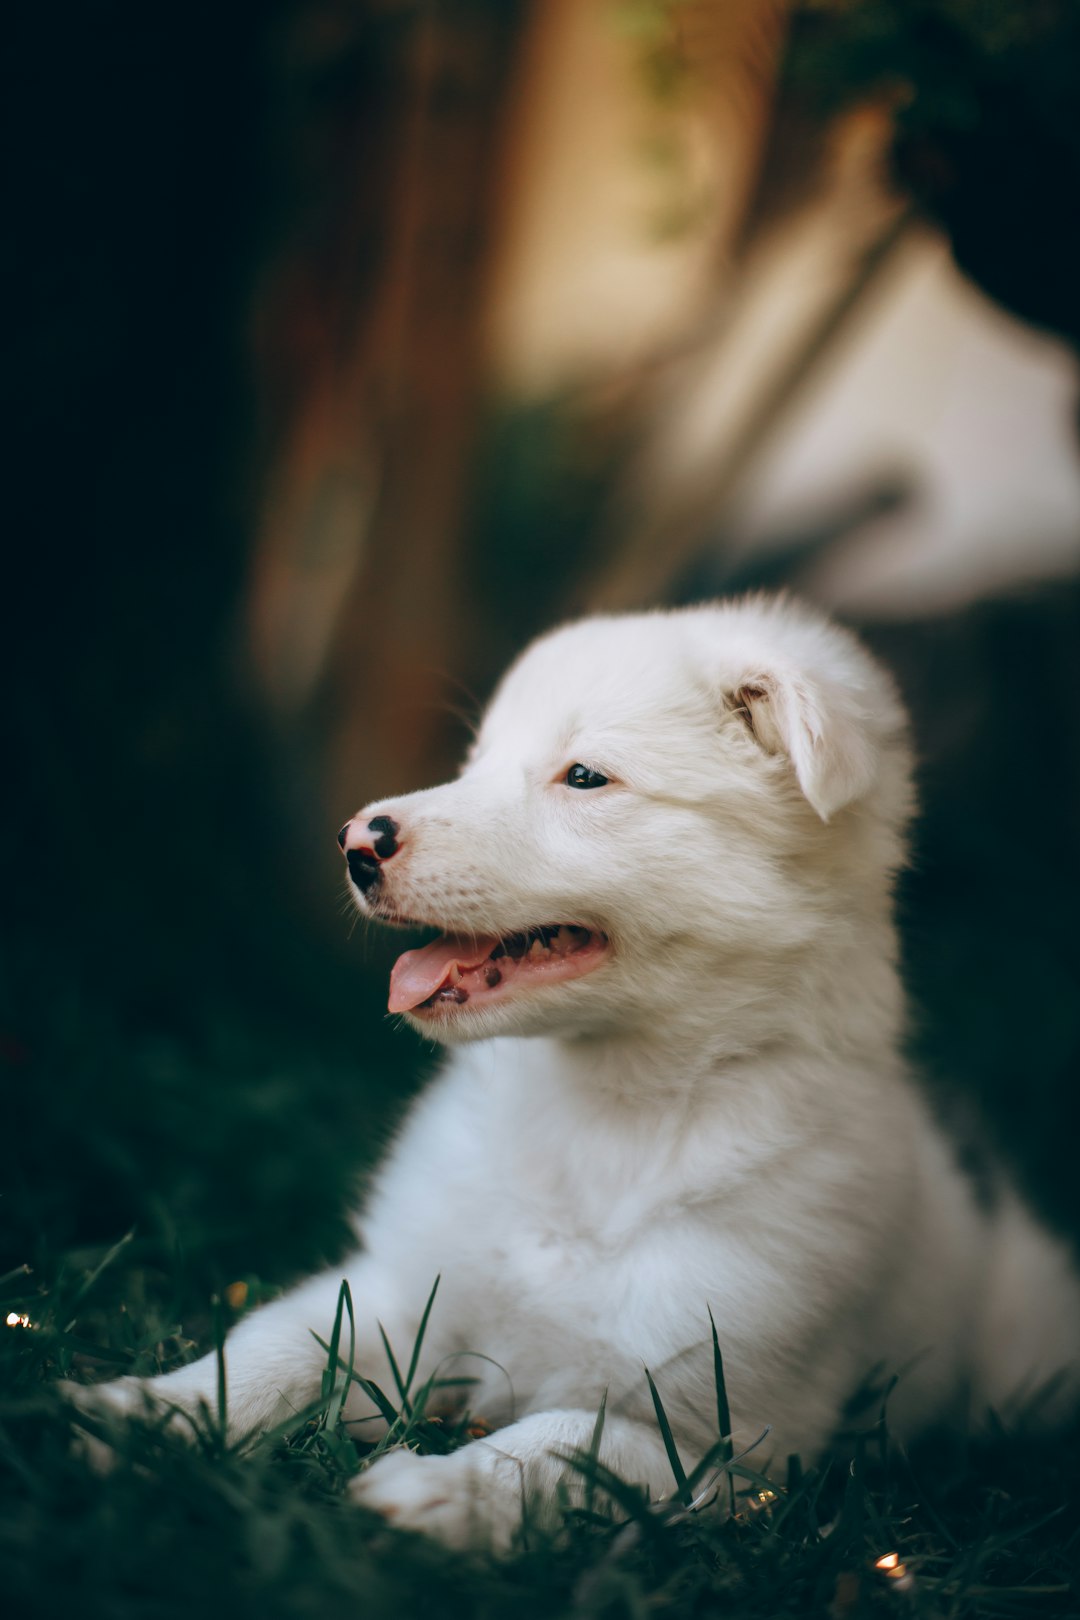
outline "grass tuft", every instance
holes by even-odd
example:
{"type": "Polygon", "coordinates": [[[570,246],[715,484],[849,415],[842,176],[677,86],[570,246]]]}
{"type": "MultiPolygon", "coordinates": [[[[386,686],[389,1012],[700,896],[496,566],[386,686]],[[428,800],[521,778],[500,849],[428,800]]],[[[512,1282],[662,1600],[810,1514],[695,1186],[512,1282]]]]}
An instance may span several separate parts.
{"type": "MultiPolygon", "coordinates": [[[[734,1449],[717,1339],[717,1440],[691,1468],[680,1456],[658,1386],[644,1373],[672,1471],[673,1494],[657,1505],[638,1481],[622,1478],[600,1460],[608,1399],[601,1401],[589,1448],[566,1460],[584,1483],[583,1497],[567,1491],[560,1531],[531,1527],[528,1548],[507,1562],[450,1553],[352,1512],[343,1498],[348,1479],[394,1444],[441,1452],[468,1442],[468,1415],[451,1425],[426,1416],[433,1391],[471,1383],[441,1368],[416,1386],[424,1330],[438,1284],[431,1291],[416,1342],[396,1358],[393,1394],[379,1389],[355,1365],[356,1315],[347,1282],[340,1288],[319,1401],[246,1448],[222,1445],[227,1389],[222,1377],[216,1409],[185,1439],[161,1420],[136,1419],[117,1432],[118,1464],[106,1478],[92,1477],[71,1450],[68,1417],[54,1380],[74,1369],[172,1363],[179,1340],[158,1301],[169,1290],[138,1263],[136,1239],[92,1255],[10,1270],[0,1281],[6,1311],[17,1323],[0,1331],[0,1548],[7,1601],[51,1612],[77,1604],[81,1616],[172,1620],[216,1590],[240,1616],[289,1617],[410,1614],[506,1616],[604,1615],[774,1617],[819,1615],[828,1620],[906,1613],[951,1620],[993,1620],[1080,1612],[1077,1561],[1080,1534],[1077,1447],[1035,1454],[1010,1438],[983,1451],[937,1448],[913,1460],[889,1442],[881,1415],[856,1440],[854,1459],[811,1470],[793,1466],[783,1487],[734,1449]],[[375,1401],[387,1422],[385,1436],[358,1446],[343,1416],[353,1382],[375,1401]],[[902,1576],[875,1566],[893,1552],[902,1576]]],[[[207,1322],[207,1336],[221,1344],[231,1309],[219,1291],[207,1322]]]]}

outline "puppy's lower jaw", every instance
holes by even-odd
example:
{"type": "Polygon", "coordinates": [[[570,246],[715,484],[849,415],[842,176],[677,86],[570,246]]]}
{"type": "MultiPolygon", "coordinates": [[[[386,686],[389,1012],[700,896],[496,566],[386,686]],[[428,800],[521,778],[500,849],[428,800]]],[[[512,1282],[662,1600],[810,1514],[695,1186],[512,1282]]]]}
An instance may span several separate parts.
{"type": "Polygon", "coordinates": [[[473,1010],[507,1001],[523,990],[558,984],[583,977],[603,964],[611,949],[607,934],[578,925],[555,924],[503,936],[466,936],[446,933],[424,949],[404,953],[395,964],[391,976],[389,1012],[407,1012],[415,1018],[460,1016],[460,1010],[471,1006],[473,1010]]]}

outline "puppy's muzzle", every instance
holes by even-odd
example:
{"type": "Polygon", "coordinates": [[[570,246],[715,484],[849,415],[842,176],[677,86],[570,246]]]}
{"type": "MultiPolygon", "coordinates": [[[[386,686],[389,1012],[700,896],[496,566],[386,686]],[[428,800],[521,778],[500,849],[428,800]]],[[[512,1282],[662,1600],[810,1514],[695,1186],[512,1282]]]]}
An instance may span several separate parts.
{"type": "Polygon", "coordinates": [[[354,817],[339,830],[338,841],[346,860],[352,882],[365,895],[380,883],[383,863],[393,857],[400,847],[398,840],[399,824],[387,816],[376,816],[365,824],[354,817]]]}

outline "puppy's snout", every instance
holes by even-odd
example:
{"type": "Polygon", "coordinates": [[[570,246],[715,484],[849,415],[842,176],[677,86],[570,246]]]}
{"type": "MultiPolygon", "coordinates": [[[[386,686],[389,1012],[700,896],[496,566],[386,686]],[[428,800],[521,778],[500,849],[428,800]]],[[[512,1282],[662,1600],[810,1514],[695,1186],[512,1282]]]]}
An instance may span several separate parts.
{"type": "Polygon", "coordinates": [[[379,815],[364,823],[360,818],[353,818],[339,830],[338,841],[347,862],[351,879],[362,892],[366,893],[381,880],[381,864],[396,854],[400,846],[398,840],[399,824],[389,816],[379,815]]]}

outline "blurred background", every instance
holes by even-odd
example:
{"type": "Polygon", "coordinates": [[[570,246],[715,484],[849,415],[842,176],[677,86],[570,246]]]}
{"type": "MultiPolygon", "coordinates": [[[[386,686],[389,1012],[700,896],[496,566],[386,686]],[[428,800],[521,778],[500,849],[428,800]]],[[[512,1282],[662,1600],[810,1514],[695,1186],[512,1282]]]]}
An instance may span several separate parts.
{"type": "Polygon", "coordinates": [[[1044,1213],[1080,1234],[1074,1148],[1080,1031],[1077,816],[1080,805],[1080,459],[1077,346],[1080,336],[1080,13],[1073,0],[251,0],[162,9],[109,0],[97,7],[23,8],[8,23],[7,437],[10,445],[2,873],[0,1268],[109,1242],[134,1225],[141,1259],[203,1287],[247,1275],[279,1278],[341,1248],[345,1202],[434,1055],[383,1016],[393,944],[353,927],[334,832],[362,802],[443,779],[498,673],[526,638],[566,615],[786,585],[854,624],[897,672],[916,720],[923,812],[902,900],[915,1058],[967,1137],[1006,1149],[1044,1213]]]}

